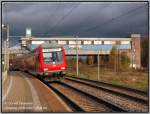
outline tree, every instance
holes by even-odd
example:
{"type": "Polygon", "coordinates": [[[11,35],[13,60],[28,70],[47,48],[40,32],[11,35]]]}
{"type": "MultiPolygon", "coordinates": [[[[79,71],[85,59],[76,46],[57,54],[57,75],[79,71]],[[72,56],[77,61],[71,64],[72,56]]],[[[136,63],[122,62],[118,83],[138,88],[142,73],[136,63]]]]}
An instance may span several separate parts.
{"type": "Polygon", "coordinates": [[[80,57],[78,61],[80,62],[78,63],[83,63],[83,59],[80,57]]]}
{"type": "Polygon", "coordinates": [[[109,67],[114,69],[116,72],[116,58],[117,50],[115,46],[113,46],[110,52],[109,59],[109,67]]]}
{"type": "Polygon", "coordinates": [[[129,68],[130,62],[130,61],[129,57],[128,57],[126,52],[121,52],[120,54],[120,50],[119,50],[114,46],[113,46],[110,53],[109,58],[109,64],[110,68],[114,69],[116,72],[120,71],[121,69],[125,69],[129,68]]]}
{"type": "Polygon", "coordinates": [[[143,67],[148,68],[148,56],[149,58],[148,53],[148,51],[149,47],[148,49],[149,42],[148,37],[145,37],[141,39],[141,55],[142,53],[141,58],[141,63],[143,67]]]}
{"type": "Polygon", "coordinates": [[[122,52],[121,55],[121,67],[122,69],[126,69],[129,68],[130,62],[130,61],[129,57],[128,57],[126,52],[122,52]]]}
{"type": "Polygon", "coordinates": [[[92,56],[87,56],[86,64],[87,63],[89,65],[93,65],[94,61],[94,57],[92,56]]]}

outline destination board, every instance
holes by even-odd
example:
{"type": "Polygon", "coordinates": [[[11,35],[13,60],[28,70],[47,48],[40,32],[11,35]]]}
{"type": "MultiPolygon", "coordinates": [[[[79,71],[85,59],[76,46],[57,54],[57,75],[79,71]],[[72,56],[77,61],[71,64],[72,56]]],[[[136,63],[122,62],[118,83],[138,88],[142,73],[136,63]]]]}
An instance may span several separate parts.
{"type": "Polygon", "coordinates": [[[42,52],[52,52],[61,51],[61,48],[56,48],[52,49],[42,49],[42,52]]]}

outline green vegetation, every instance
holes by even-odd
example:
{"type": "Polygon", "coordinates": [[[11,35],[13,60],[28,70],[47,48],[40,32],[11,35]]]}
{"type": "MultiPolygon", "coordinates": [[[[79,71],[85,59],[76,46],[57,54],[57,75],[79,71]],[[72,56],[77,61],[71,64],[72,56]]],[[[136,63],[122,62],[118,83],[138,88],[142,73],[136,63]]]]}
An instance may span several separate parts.
{"type": "Polygon", "coordinates": [[[141,39],[141,61],[142,65],[144,68],[148,68],[148,62],[149,64],[148,60],[149,54],[148,56],[148,51],[149,47],[148,49],[149,42],[148,37],[145,37],[141,39]]]}
{"type": "MultiPolygon", "coordinates": [[[[100,63],[98,64],[100,65],[99,70],[99,81],[101,81],[114,84],[127,86],[130,87],[138,89],[145,90],[146,91],[148,87],[148,72],[143,70],[136,70],[132,69],[129,67],[130,61],[129,57],[128,57],[126,52],[123,52],[119,50],[118,51],[116,47],[113,47],[111,51],[109,56],[107,55],[105,55],[99,56],[100,63]]],[[[85,62],[80,58],[79,59],[79,65],[78,63],[79,69],[79,77],[82,78],[98,81],[98,66],[97,56],[88,56],[85,62]]],[[[73,58],[67,61],[68,65],[67,74],[73,76],[71,75],[76,76],[76,58],[73,58]]]]}
{"type": "Polygon", "coordinates": [[[129,57],[127,56],[126,52],[122,52],[121,55],[121,69],[129,69],[130,61],[129,57]]]}
{"type": "Polygon", "coordinates": [[[93,56],[88,56],[87,59],[86,63],[89,65],[93,65],[94,64],[94,60],[93,56]]]}
{"type": "Polygon", "coordinates": [[[112,69],[114,69],[114,71],[119,72],[121,70],[125,70],[129,69],[130,61],[129,57],[128,57],[126,52],[121,52],[120,50],[116,50],[118,49],[114,46],[113,48],[112,46],[112,49],[110,53],[109,60],[109,67],[112,69]]]}
{"type": "MultiPolygon", "coordinates": [[[[125,70],[120,70],[119,68],[119,72],[117,72],[112,68],[109,67],[109,63],[106,61],[108,61],[108,57],[102,56],[101,58],[100,65],[101,63],[99,70],[100,71],[99,76],[100,76],[99,78],[100,80],[99,81],[101,81],[114,84],[127,86],[130,87],[143,90],[147,90],[148,86],[148,72],[140,70],[128,69],[130,68],[125,69],[126,66],[127,64],[128,66],[129,61],[127,57],[126,53],[124,53],[120,56],[122,61],[123,62],[121,62],[124,66],[121,68],[125,70]],[[103,61],[104,59],[105,61],[105,62],[103,61]]],[[[93,80],[94,80],[98,81],[98,69],[97,64],[91,64],[89,65],[81,59],[79,61],[79,77],[82,78],[93,80]]],[[[76,76],[76,59],[74,58],[69,60],[68,60],[67,64],[68,62],[67,74],[72,76],[76,76]]]]}
{"type": "Polygon", "coordinates": [[[110,83],[117,85],[121,85],[122,82],[119,80],[113,79],[113,81],[112,79],[110,83]]]}
{"type": "Polygon", "coordinates": [[[116,69],[117,64],[118,66],[117,61],[117,50],[115,46],[113,47],[112,48],[112,49],[110,53],[109,60],[109,67],[114,69],[115,71],[116,69]]]}

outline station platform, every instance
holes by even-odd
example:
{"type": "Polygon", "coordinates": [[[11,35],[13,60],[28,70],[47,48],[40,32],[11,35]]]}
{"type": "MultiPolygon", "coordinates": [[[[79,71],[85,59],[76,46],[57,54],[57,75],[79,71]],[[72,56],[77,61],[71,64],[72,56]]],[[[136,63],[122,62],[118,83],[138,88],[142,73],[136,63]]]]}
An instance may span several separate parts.
{"type": "Polygon", "coordinates": [[[72,112],[72,110],[68,108],[66,104],[49,88],[36,78],[32,76],[19,71],[14,71],[9,73],[7,80],[3,83],[2,88],[2,112],[72,112]]]}

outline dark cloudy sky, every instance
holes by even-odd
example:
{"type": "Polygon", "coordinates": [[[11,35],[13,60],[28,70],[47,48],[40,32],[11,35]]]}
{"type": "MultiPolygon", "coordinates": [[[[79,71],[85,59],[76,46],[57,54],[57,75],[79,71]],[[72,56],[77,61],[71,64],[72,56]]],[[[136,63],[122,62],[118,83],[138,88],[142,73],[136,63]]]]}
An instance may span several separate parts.
{"type": "MultiPolygon", "coordinates": [[[[148,35],[148,2],[43,2],[45,3],[39,2],[3,2],[2,7],[2,18],[3,24],[10,24],[10,36],[25,36],[25,29],[28,27],[32,28],[32,36],[42,37],[63,36],[74,36],[78,35],[80,37],[129,37],[131,33],[139,33],[143,35],[148,35]]],[[[13,37],[9,42],[15,43],[19,38],[13,37]]]]}

